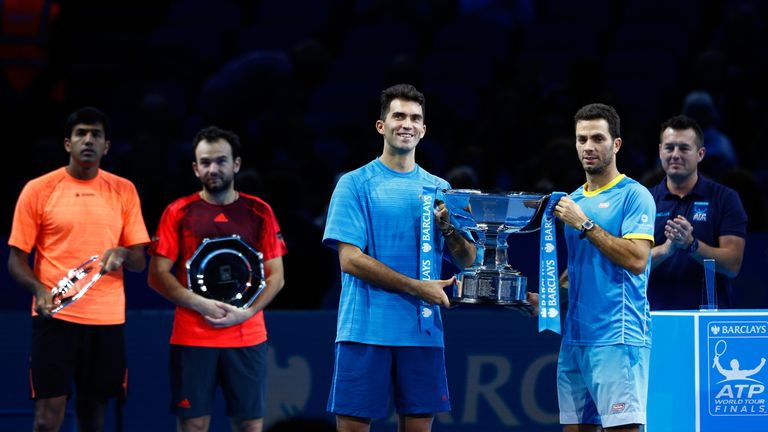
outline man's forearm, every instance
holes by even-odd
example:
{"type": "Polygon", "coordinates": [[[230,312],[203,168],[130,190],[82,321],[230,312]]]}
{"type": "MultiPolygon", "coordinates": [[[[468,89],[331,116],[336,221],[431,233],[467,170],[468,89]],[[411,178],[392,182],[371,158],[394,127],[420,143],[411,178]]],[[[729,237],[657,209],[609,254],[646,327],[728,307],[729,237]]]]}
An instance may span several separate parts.
{"type": "Polygon", "coordinates": [[[632,240],[613,236],[596,224],[595,227],[587,232],[587,236],[585,240],[588,239],[609,259],[616,264],[630,271],[635,274],[640,274],[644,271],[647,264],[650,242],[646,240],[641,240],[647,243],[648,248],[644,247],[632,240]]]}
{"type": "Polygon", "coordinates": [[[356,246],[344,243],[338,243],[341,270],[373,285],[389,291],[406,293],[418,297],[431,304],[438,304],[448,307],[450,302],[444,290],[448,286],[455,284],[455,277],[447,280],[420,280],[408,277],[390,268],[383,263],[364,253],[356,246]]]}
{"type": "Polygon", "coordinates": [[[124,267],[129,270],[133,272],[140,272],[144,271],[146,267],[147,257],[144,251],[144,245],[136,245],[134,246],[127,247],[128,251],[125,262],[124,267]]]}
{"type": "Polygon", "coordinates": [[[43,290],[49,290],[53,287],[46,287],[35,275],[28,262],[28,254],[24,253],[16,248],[12,246],[9,255],[8,270],[10,275],[16,282],[18,284],[34,295],[36,295],[43,290]]]}
{"type": "Polygon", "coordinates": [[[698,262],[703,264],[704,259],[715,259],[716,271],[725,275],[730,278],[735,278],[738,274],[742,265],[743,255],[743,244],[740,250],[735,248],[720,248],[709,245],[699,240],[699,245],[697,251],[688,254],[698,262]]]}
{"type": "Polygon", "coordinates": [[[406,294],[417,295],[415,284],[416,280],[406,276],[394,270],[377,260],[361,252],[360,253],[348,254],[341,261],[341,270],[373,285],[377,286],[390,291],[408,293],[406,294]]]}
{"type": "Polygon", "coordinates": [[[195,310],[195,305],[199,296],[182,285],[174,275],[167,271],[154,272],[150,271],[149,282],[149,286],[165,298],[175,304],[182,307],[195,310]]]}
{"type": "Polygon", "coordinates": [[[475,261],[476,255],[476,248],[474,244],[469,241],[452,228],[454,230],[452,234],[448,235],[445,239],[449,252],[455,264],[462,268],[470,266],[475,261]]]}
{"type": "Polygon", "coordinates": [[[662,263],[674,253],[678,249],[671,246],[668,241],[662,244],[663,245],[654,246],[651,251],[651,272],[662,263]]]}
{"type": "Polygon", "coordinates": [[[282,289],[285,285],[284,272],[282,258],[278,257],[268,261],[265,263],[266,281],[266,286],[262,292],[249,308],[253,315],[259,311],[265,309],[282,289]]]}

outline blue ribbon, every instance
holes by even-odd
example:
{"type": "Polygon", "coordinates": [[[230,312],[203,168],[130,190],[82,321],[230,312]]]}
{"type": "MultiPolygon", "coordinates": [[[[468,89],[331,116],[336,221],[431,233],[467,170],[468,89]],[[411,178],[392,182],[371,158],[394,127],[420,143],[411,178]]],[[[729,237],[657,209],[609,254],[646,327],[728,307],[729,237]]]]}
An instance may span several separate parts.
{"type": "Polygon", "coordinates": [[[558,283],[559,277],[557,259],[557,244],[554,211],[556,205],[560,198],[567,194],[561,192],[552,192],[548,202],[542,219],[540,233],[540,257],[539,280],[539,332],[548,330],[561,334],[559,287],[558,283]]]}
{"type": "MultiPolygon", "coordinates": [[[[440,243],[435,241],[434,216],[434,202],[437,188],[433,186],[424,186],[421,198],[421,211],[419,259],[419,280],[434,280],[438,274],[437,269],[438,264],[435,260],[436,252],[436,244],[440,243]]],[[[419,323],[421,331],[429,334],[435,325],[435,315],[437,311],[436,307],[421,299],[419,306],[419,323]]]]}

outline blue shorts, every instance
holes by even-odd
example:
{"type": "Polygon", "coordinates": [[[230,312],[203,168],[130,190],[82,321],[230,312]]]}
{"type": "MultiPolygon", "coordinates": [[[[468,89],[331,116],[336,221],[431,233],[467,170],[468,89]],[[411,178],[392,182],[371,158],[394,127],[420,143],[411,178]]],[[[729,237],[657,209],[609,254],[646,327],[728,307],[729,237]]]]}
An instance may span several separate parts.
{"type": "Polygon", "coordinates": [[[213,409],[216,386],[220,385],[226,401],[226,415],[239,420],[255,419],[264,417],[265,404],[267,357],[267,341],[254,346],[231,348],[220,348],[174,345],[170,346],[171,412],[182,418],[192,418],[210,415],[213,409]]]}
{"type": "Polygon", "coordinates": [[[601,424],[604,428],[632,424],[646,424],[646,412],[650,348],[626,345],[590,346],[575,346],[562,343],[558,361],[558,395],[561,424],[601,424]]]}
{"type": "Polygon", "coordinates": [[[450,411],[450,405],[445,364],[444,349],[440,347],[413,347],[383,346],[344,342],[336,343],[334,374],[327,407],[327,411],[336,414],[364,418],[382,418],[387,416],[390,400],[393,393],[396,412],[401,415],[419,415],[450,411]]]}

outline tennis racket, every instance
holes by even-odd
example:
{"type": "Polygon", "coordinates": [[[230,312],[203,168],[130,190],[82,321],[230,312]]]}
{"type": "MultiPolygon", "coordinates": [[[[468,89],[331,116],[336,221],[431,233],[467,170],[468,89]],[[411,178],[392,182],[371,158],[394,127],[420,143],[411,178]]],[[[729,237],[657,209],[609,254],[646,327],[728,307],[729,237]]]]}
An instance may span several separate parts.
{"type": "MultiPolygon", "coordinates": [[[[716,360],[720,358],[725,352],[727,348],[727,344],[726,341],[721,339],[716,343],[714,351],[715,351],[715,355],[714,359],[716,360]]],[[[714,362],[713,360],[713,364],[712,368],[716,367],[714,362]]]]}

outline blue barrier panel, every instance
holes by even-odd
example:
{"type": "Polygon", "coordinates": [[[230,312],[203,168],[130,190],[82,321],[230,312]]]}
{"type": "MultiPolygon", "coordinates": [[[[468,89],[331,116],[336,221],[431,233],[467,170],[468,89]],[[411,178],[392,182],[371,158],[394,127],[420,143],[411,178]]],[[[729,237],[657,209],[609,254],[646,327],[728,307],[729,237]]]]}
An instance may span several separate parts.
{"type": "Polygon", "coordinates": [[[682,431],[713,432],[731,431],[762,432],[768,430],[768,367],[765,367],[768,356],[768,311],[732,311],[715,312],[682,311],[674,312],[653,312],[654,347],[651,356],[649,400],[648,432],[682,431]]]}
{"type": "MultiPolygon", "coordinates": [[[[768,420],[765,385],[768,381],[768,368],[761,366],[762,359],[768,356],[768,311],[730,311],[714,313],[684,312],[654,312],[654,347],[652,351],[647,432],[686,431],[712,432],[728,430],[765,431],[768,420]],[[716,354],[721,368],[713,367],[716,354]]],[[[447,366],[453,410],[436,418],[434,431],[559,431],[555,380],[556,358],[559,336],[536,333],[536,322],[511,311],[463,306],[445,312],[447,366]]],[[[331,422],[333,418],[325,410],[333,363],[333,339],[335,332],[335,311],[307,312],[273,311],[267,313],[270,341],[266,426],[287,418],[319,418],[331,422]]],[[[168,414],[168,341],[172,320],[171,311],[129,311],[126,330],[130,376],[129,398],[123,409],[124,430],[148,432],[174,430],[174,418],[168,414]]],[[[26,312],[0,313],[0,337],[3,355],[0,359],[0,430],[13,430],[20,425],[31,423],[32,404],[28,399],[27,369],[29,340],[29,317],[26,312]]],[[[229,430],[220,396],[215,409],[212,430],[229,430]]],[[[374,430],[390,429],[396,419],[391,415],[374,423],[374,430]]],[[[114,413],[111,408],[106,430],[114,430],[114,413]]],[[[72,430],[69,420],[63,431],[72,430]]]]}
{"type": "MultiPolygon", "coordinates": [[[[536,334],[537,321],[508,310],[462,306],[445,312],[446,352],[452,412],[437,416],[434,431],[559,431],[555,380],[556,360],[559,336],[536,334]]],[[[332,421],[333,417],[324,411],[331,380],[336,315],[335,311],[302,312],[274,311],[266,314],[270,338],[267,415],[265,421],[267,426],[285,418],[319,418],[332,421]]],[[[172,320],[171,311],[129,311],[126,329],[129,369],[129,399],[123,407],[124,430],[148,432],[174,430],[174,419],[168,412],[169,396],[167,372],[168,362],[168,342],[172,320]]],[[[31,424],[32,403],[28,399],[27,375],[29,340],[29,315],[24,312],[0,314],[3,357],[0,364],[0,378],[3,390],[0,394],[0,430],[9,430],[10,425],[31,424]],[[29,412],[29,418],[25,420],[3,416],[3,412],[29,412]]],[[[219,396],[211,430],[230,430],[223,412],[223,404],[219,396]]],[[[393,430],[394,416],[374,422],[374,429],[393,430]]],[[[114,415],[111,411],[107,421],[107,430],[114,430],[114,415]]]]}

